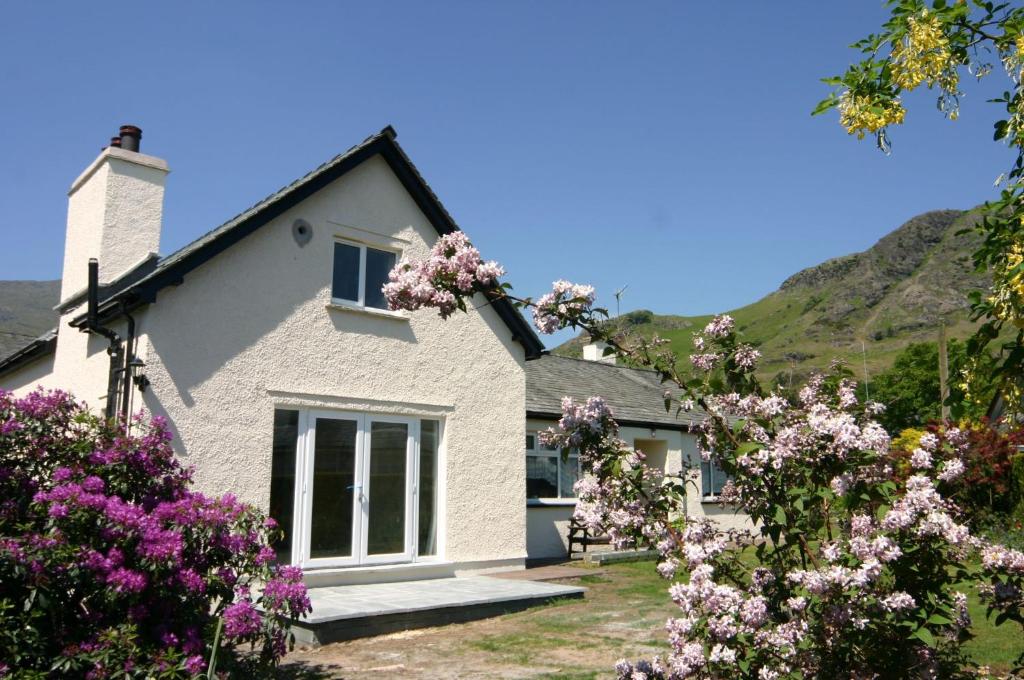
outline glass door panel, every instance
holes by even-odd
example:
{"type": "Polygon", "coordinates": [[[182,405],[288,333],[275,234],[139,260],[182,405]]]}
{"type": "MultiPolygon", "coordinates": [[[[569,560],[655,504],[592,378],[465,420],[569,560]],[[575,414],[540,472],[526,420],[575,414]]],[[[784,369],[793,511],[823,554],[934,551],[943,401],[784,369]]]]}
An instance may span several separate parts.
{"type": "Polygon", "coordinates": [[[354,506],[359,494],[359,486],[356,478],[359,422],[355,420],[348,420],[329,418],[316,418],[310,489],[311,496],[309,555],[310,559],[348,557],[353,556],[354,506]]]}
{"type": "Polygon", "coordinates": [[[366,549],[367,555],[384,555],[403,554],[408,552],[407,537],[408,491],[409,424],[405,422],[370,421],[367,472],[367,508],[366,549]]]}

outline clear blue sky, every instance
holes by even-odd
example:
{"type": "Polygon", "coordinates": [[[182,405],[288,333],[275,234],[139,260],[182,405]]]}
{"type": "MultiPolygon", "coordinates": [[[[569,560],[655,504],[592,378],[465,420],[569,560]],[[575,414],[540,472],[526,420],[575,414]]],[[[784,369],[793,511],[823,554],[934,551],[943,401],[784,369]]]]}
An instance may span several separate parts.
{"type": "Polygon", "coordinates": [[[993,180],[1011,160],[1008,149],[990,141],[995,108],[970,87],[958,123],[946,122],[935,110],[931,93],[909,99],[908,126],[893,131],[894,153],[889,158],[843,133],[834,114],[812,119],[808,112],[828,91],[817,79],[843,70],[855,55],[845,46],[875,29],[885,15],[881,1],[675,2],[405,2],[3,3],[0,13],[0,223],[7,245],[0,253],[0,279],[58,278],[61,268],[67,187],[123,122],[144,128],[143,151],[166,158],[173,169],[167,189],[162,250],[167,254],[387,124],[395,125],[401,142],[456,219],[487,257],[501,260],[518,292],[539,295],[559,276],[594,284],[610,306],[614,289],[629,284],[622,306],[689,315],[724,310],[753,302],[803,266],[863,249],[916,213],[933,208],[968,208],[994,195],[993,180]]]}

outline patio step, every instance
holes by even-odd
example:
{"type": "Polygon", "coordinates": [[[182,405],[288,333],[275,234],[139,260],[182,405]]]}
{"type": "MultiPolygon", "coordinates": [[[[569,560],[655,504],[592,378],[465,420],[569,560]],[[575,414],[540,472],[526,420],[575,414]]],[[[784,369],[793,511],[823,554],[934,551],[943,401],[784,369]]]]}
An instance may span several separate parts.
{"type": "Polygon", "coordinates": [[[582,598],[586,588],[559,584],[478,576],[467,576],[389,583],[366,584],[312,588],[309,592],[314,611],[306,618],[291,625],[298,642],[313,645],[372,636],[409,629],[450,624],[505,614],[563,598],[582,598]]]}

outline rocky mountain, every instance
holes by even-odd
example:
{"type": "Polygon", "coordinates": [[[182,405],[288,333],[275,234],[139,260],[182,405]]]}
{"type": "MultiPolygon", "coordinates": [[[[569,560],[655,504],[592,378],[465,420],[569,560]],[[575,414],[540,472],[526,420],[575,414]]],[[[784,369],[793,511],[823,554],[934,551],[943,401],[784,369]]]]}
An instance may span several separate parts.
{"type": "MultiPolygon", "coordinates": [[[[797,273],[785,280],[778,290],[752,304],[730,311],[745,339],[759,346],[763,354],[761,377],[794,382],[812,370],[826,366],[833,358],[843,358],[862,377],[865,362],[869,375],[889,367],[895,356],[909,343],[936,339],[940,324],[945,324],[949,337],[967,337],[975,327],[969,320],[970,292],[985,289],[988,277],[974,272],[971,257],[980,239],[974,232],[957,233],[978,221],[979,211],[941,210],[922,214],[905,223],[863,252],[836,258],[797,273]]],[[[679,355],[690,354],[692,333],[702,327],[711,316],[688,317],[656,314],[643,310],[626,314],[613,322],[648,336],[655,333],[670,340],[679,355]]],[[[586,339],[577,338],[555,349],[555,353],[578,356],[586,339]]]]}
{"type": "Polygon", "coordinates": [[[0,359],[24,346],[40,334],[56,325],[58,316],[53,308],[59,301],[60,280],[50,281],[0,281],[0,359]]]}

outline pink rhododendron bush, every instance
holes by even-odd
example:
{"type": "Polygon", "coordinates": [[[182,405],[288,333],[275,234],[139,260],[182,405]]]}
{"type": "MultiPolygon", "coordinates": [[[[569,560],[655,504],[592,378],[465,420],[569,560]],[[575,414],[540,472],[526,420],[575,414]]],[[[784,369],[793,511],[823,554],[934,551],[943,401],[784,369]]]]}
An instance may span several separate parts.
{"type": "Polygon", "coordinates": [[[272,520],[230,496],[209,498],[190,490],[190,473],[173,458],[168,429],[158,417],[147,425],[136,419],[131,434],[96,417],[65,393],[38,391],[20,399],[0,390],[0,676],[75,678],[138,677],[180,678],[207,672],[214,655],[219,676],[250,677],[275,666],[290,644],[287,621],[310,610],[299,570],[275,567],[269,543],[276,531],[272,520]]]}
{"type": "Polygon", "coordinates": [[[384,291],[395,308],[438,307],[443,317],[470,305],[475,292],[480,306],[498,294],[532,310],[536,327],[546,334],[562,328],[582,329],[630,364],[657,370],[666,385],[665,407],[676,412],[698,410],[704,417],[696,432],[702,457],[715,462],[730,476],[721,501],[752,519],[747,531],[724,532],[709,520],[685,516],[685,499],[691,479],[661,479],[662,471],[647,469],[644,456],[620,439],[612,410],[598,395],[582,403],[565,398],[560,425],[541,435],[552,445],[577,451],[586,476],[577,483],[576,517],[596,531],[608,532],[617,547],[646,546],[657,548],[659,572],[671,582],[665,589],[679,610],[667,623],[669,651],[659,658],[617,664],[618,677],[639,680],[658,678],[951,678],[976,676],[961,647],[971,636],[967,604],[968,589],[977,588],[997,622],[1021,622],[1024,555],[973,536],[951,496],[962,482],[967,436],[953,426],[922,436],[910,460],[912,471],[903,484],[893,481],[889,434],[874,419],[883,406],[858,400],[856,385],[839,365],[809,381],[794,402],[763,388],[753,376],[760,352],[740,341],[728,316],[715,317],[694,339],[695,354],[683,365],[661,340],[621,336],[605,323],[603,310],[593,308],[594,289],[561,281],[539,300],[512,297],[509,286],[477,275],[481,260],[465,239],[436,247],[430,263],[401,263],[384,291]],[[450,271],[446,278],[416,276],[430,270],[450,271]],[[476,283],[452,287],[450,280],[476,283]]]}

